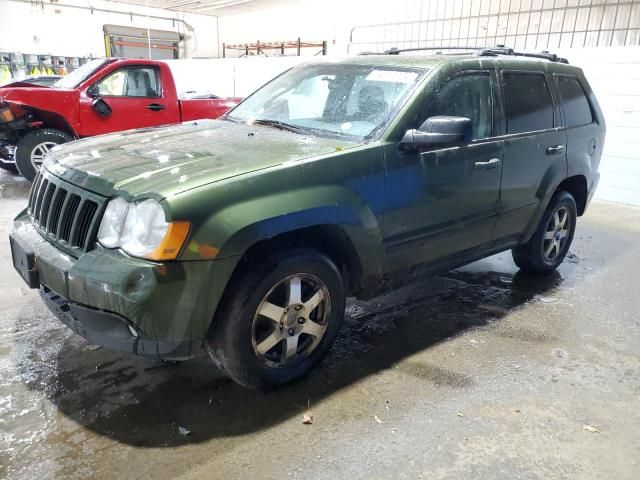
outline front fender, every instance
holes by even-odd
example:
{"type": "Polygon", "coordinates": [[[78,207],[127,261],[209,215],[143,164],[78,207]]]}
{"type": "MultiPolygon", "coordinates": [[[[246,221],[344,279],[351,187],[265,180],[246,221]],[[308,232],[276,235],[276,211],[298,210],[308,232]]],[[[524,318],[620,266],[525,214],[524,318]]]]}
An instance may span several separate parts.
{"type": "Polygon", "coordinates": [[[194,234],[183,254],[183,260],[201,260],[204,253],[217,251],[216,258],[221,259],[241,255],[257,242],[271,238],[281,234],[315,226],[330,225],[339,227],[348,237],[360,257],[360,265],[377,273],[382,250],[381,230],[375,215],[365,201],[354,192],[343,186],[317,186],[309,188],[285,191],[263,197],[254,198],[228,206],[213,214],[194,234]]]}
{"type": "Polygon", "coordinates": [[[79,92],[75,90],[62,90],[38,87],[31,88],[13,88],[0,91],[0,99],[10,104],[14,104],[22,108],[33,112],[36,120],[43,121],[47,126],[58,129],[72,136],[77,137],[79,110],[79,92]]]}

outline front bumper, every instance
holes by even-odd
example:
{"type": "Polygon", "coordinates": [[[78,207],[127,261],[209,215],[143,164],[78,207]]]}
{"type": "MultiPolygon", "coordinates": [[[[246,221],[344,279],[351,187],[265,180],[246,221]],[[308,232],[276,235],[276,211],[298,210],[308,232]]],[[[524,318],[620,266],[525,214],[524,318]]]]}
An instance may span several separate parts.
{"type": "Polygon", "coordinates": [[[148,337],[125,318],[113,313],[86,307],[69,302],[49,289],[41,288],[39,292],[44,302],[53,314],[74,332],[93,343],[117,350],[126,351],[137,355],[154,356],[166,359],[178,360],[191,358],[198,355],[202,349],[202,340],[173,341],[169,340],[155,340],[148,337]]]}
{"type": "Polygon", "coordinates": [[[199,352],[224,289],[237,262],[237,258],[211,261],[176,262],[155,263],[129,257],[121,252],[98,247],[75,258],[59,250],[40,235],[23,211],[14,221],[14,231],[10,237],[14,266],[31,288],[38,288],[51,311],[75,332],[96,344],[141,355],[152,355],[164,358],[181,359],[194,356],[199,352]]]}

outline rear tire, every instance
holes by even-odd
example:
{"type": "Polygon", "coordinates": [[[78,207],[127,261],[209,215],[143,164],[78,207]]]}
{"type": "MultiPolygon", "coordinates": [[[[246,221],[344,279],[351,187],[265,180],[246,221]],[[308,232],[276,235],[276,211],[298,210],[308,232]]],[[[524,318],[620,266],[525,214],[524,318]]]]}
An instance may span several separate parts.
{"type": "Polygon", "coordinates": [[[513,249],[512,253],[513,259],[517,266],[526,273],[535,274],[546,274],[555,270],[563,261],[569,249],[574,236],[577,216],[577,210],[575,201],[572,195],[565,191],[560,191],[553,196],[534,234],[528,242],[513,249]]]}
{"type": "Polygon", "coordinates": [[[339,270],[329,258],[320,252],[309,249],[291,249],[275,253],[265,261],[235,278],[227,288],[227,292],[215,316],[206,344],[209,353],[216,364],[220,367],[237,383],[250,388],[266,388],[284,384],[302,377],[318,364],[329,350],[339,330],[344,315],[345,303],[345,291],[339,270]]]}
{"type": "Polygon", "coordinates": [[[31,182],[33,181],[41,164],[49,150],[55,146],[72,140],[72,137],[61,131],[49,128],[43,128],[31,131],[18,140],[16,145],[15,156],[17,169],[21,175],[31,182]]]}

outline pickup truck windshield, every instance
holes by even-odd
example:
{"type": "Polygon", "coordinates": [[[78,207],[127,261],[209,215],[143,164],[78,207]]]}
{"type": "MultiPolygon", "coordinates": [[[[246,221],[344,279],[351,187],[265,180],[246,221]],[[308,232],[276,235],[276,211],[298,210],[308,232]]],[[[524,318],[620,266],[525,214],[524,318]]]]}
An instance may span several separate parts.
{"type": "Polygon", "coordinates": [[[92,74],[106,62],[106,59],[95,59],[88,62],[65,76],[52,85],[54,88],[71,89],[75,88],[92,74]]]}
{"type": "Polygon", "coordinates": [[[340,65],[328,63],[304,66],[292,69],[273,80],[257,91],[229,113],[227,119],[271,126],[301,132],[312,132],[322,136],[352,137],[358,139],[370,137],[386,125],[401,106],[401,102],[413,89],[426,70],[359,65],[340,65]]]}

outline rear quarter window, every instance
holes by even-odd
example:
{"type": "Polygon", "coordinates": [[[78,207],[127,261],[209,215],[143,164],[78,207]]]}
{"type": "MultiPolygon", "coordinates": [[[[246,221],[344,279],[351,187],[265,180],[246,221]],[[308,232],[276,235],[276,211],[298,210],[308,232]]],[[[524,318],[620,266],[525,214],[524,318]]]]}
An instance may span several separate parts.
{"type": "Polygon", "coordinates": [[[507,133],[511,134],[543,130],[553,128],[554,117],[552,97],[544,75],[540,73],[514,72],[503,72],[503,84],[506,108],[507,126],[507,133]]]}
{"type": "Polygon", "coordinates": [[[591,107],[584,90],[577,78],[568,76],[561,75],[556,77],[559,89],[563,103],[566,120],[566,127],[572,127],[581,126],[593,123],[594,119],[591,107]]]}

